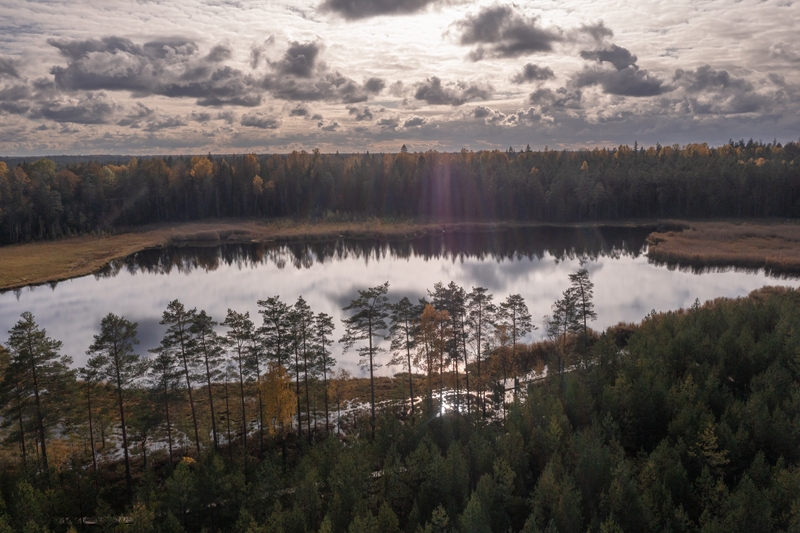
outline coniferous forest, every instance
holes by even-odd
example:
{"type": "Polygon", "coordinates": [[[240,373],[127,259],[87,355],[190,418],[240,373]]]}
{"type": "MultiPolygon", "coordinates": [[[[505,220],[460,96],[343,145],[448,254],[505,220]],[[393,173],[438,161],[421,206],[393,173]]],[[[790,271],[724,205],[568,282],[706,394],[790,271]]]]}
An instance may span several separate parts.
{"type": "Polygon", "coordinates": [[[431,218],[441,220],[504,220],[566,222],[666,217],[800,217],[800,151],[797,143],[763,143],[750,140],[711,148],[704,144],[585,150],[577,151],[531,150],[436,152],[382,154],[323,154],[318,151],[266,156],[254,155],[154,157],[96,161],[68,157],[27,161],[0,160],[0,245],[156,223],[227,217],[300,217],[318,219],[345,217],[431,218]]]}
{"type": "Polygon", "coordinates": [[[231,310],[217,318],[172,300],[160,318],[167,332],[146,358],[137,352],[137,324],[112,313],[103,319],[80,369],[28,312],[10,329],[7,349],[0,349],[3,441],[0,458],[0,531],[269,532],[472,532],[799,531],[800,520],[800,291],[767,287],[737,300],[719,299],[678,311],[650,314],[639,324],[620,324],[601,332],[590,329],[594,318],[593,285],[585,268],[569,276],[570,286],[542,320],[532,318],[520,295],[496,296],[480,286],[468,292],[454,283],[436,285],[417,303],[391,292],[388,283],[358,291],[347,306],[343,325],[313,311],[302,297],[289,303],[276,296],[258,301],[259,317],[231,310]],[[368,379],[355,379],[335,367],[331,347],[336,342],[359,354],[368,379]],[[390,378],[373,373],[378,364],[395,364],[401,372],[390,378]],[[520,339],[538,327],[545,339],[526,345],[520,339]]]}

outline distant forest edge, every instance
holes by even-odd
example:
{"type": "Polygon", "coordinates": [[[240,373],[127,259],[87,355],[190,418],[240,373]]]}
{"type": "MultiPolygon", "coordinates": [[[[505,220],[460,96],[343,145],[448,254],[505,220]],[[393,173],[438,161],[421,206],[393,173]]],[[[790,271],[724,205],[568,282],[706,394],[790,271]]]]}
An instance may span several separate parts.
{"type": "Polygon", "coordinates": [[[305,217],[315,219],[370,216],[403,218],[424,217],[446,220],[502,220],[560,222],[666,217],[800,217],[800,150],[797,143],[731,142],[713,149],[704,144],[586,150],[578,151],[493,151],[446,153],[440,152],[342,155],[300,151],[285,155],[180,156],[132,158],[123,164],[103,164],[93,161],[59,163],[46,159],[20,161],[14,167],[0,160],[0,245],[153,223],[196,220],[214,217],[305,217]]]}

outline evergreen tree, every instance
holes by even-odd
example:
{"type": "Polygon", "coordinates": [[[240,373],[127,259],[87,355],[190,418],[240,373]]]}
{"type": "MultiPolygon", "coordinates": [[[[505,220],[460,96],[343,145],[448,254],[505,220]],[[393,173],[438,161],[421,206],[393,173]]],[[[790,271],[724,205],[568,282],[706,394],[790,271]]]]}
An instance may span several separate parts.
{"type": "Polygon", "coordinates": [[[213,439],[215,450],[218,450],[218,440],[212,381],[220,376],[220,367],[224,360],[223,340],[219,337],[214,328],[219,324],[202,310],[195,314],[190,329],[192,340],[204,370],[208,392],[209,405],[213,439]]]}
{"type": "Polygon", "coordinates": [[[16,375],[9,379],[21,386],[20,396],[33,396],[39,444],[41,448],[42,464],[45,473],[49,470],[47,451],[47,427],[57,422],[60,402],[54,400],[65,393],[66,381],[74,377],[74,372],[68,369],[73,360],[68,356],[59,355],[62,343],[48,337],[45,330],[40,328],[30,312],[23,312],[21,318],[9,332],[8,346],[11,352],[11,363],[8,368],[14,369],[16,375]]]}
{"type": "Polygon", "coordinates": [[[329,408],[328,379],[329,375],[336,363],[335,359],[331,357],[331,353],[329,348],[333,343],[332,337],[334,329],[333,317],[324,313],[318,313],[314,320],[314,327],[316,338],[316,346],[318,353],[315,359],[321,369],[323,380],[324,402],[326,426],[326,435],[329,431],[329,408]]]}
{"type": "Polygon", "coordinates": [[[162,316],[161,325],[166,325],[167,329],[161,343],[161,351],[176,358],[183,370],[188,396],[194,430],[195,442],[198,456],[201,452],[197,418],[193,398],[192,382],[198,361],[194,343],[190,333],[190,329],[196,316],[196,309],[186,310],[184,305],[177,300],[173,300],[168,305],[162,316]]]}
{"type": "Polygon", "coordinates": [[[587,350],[588,342],[588,329],[587,322],[592,321],[597,319],[597,314],[595,310],[593,299],[593,292],[594,284],[590,281],[588,271],[582,267],[575,273],[569,275],[572,290],[574,294],[576,302],[577,314],[581,318],[583,325],[584,350],[587,350]]]}
{"type": "Polygon", "coordinates": [[[485,389],[481,372],[482,355],[481,350],[490,327],[493,324],[497,310],[492,301],[493,295],[488,293],[488,289],[481,287],[477,288],[473,287],[471,292],[467,296],[467,300],[468,322],[475,354],[476,368],[479,392],[478,393],[483,416],[486,417],[485,398],[484,400],[485,389]]]}
{"type": "Polygon", "coordinates": [[[359,363],[362,367],[368,367],[370,375],[371,431],[371,435],[374,439],[375,431],[375,403],[374,370],[377,364],[375,360],[376,354],[384,350],[374,344],[375,337],[388,328],[386,320],[389,316],[389,304],[387,296],[389,281],[385,283],[365,290],[358,290],[359,297],[351,301],[343,310],[352,312],[351,317],[342,320],[345,326],[345,333],[340,341],[344,344],[345,350],[351,349],[355,344],[361,341],[367,341],[366,345],[357,349],[362,358],[359,363]]]}
{"type": "Polygon", "coordinates": [[[222,325],[229,328],[226,339],[228,348],[231,352],[237,373],[240,387],[241,421],[243,454],[247,455],[247,441],[248,423],[246,415],[245,398],[245,382],[250,380],[250,344],[253,334],[253,324],[249,317],[249,312],[241,313],[228,309],[226,318],[222,325]]]}
{"type": "Polygon", "coordinates": [[[129,321],[123,317],[110,313],[101,320],[101,330],[99,334],[94,335],[94,341],[86,353],[95,359],[92,364],[99,368],[100,373],[113,387],[117,396],[121,425],[127,494],[129,503],[132,499],[132,481],[128,450],[127,431],[125,419],[124,395],[132,384],[147,371],[147,362],[140,359],[139,355],[135,352],[134,347],[139,342],[137,338],[137,323],[129,321]]]}
{"type": "Polygon", "coordinates": [[[502,323],[508,326],[508,331],[511,337],[511,346],[513,362],[512,367],[514,375],[514,382],[515,398],[518,391],[519,385],[517,377],[517,360],[518,354],[517,347],[517,343],[520,338],[526,335],[536,328],[532,323],[531,316],[522,296],[518,294],[512,294],[507,297],[505,301],[500,304],[499,313],[499,317],[502,323]]]}
{"type": "Polygon", "coordinates": [[[390,328],[391,338],[391,349],[394,355],[389,364],[394,365],[404,364],[408,373],[409,387],[410,413],[413,421],[414,411],[413,371],[411,351],[416,347],[416,337],[419,317],[423,310],[418,306],[413,305],[408,298],[404,297],[398,302],[390,307],[390,314],[391,324],[390,328]]]}

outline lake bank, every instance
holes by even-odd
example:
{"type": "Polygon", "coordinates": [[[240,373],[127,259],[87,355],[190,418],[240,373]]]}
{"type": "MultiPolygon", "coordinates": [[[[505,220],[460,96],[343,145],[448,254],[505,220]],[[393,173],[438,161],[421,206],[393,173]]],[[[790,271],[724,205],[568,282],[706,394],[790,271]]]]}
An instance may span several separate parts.
{"type": "Polygon", "coordinates": [[[800,223],[793,221],[759,221],[684,222],[687,227],[680,231],[653,232],[648,238],[648,257],[653,263],[699,271],[729,267],[757,270],[763,269],[768,275],[800,275],[800,223]]]}
{"type": "MultiPolygon", "coordinates": [[[[497,231],[516,228],[554,226],[550,224],[514,222],[473,222],[387,221],[381,220],[318,222],[279,219],[275,220],[224,220],[154,225],[108,235],[71,237],[55,241],[45,241],[0,247],[0,291],[66,280],[98,272],[111,262],[143,250],[173,245],[214,245],[232,243],[271,242],[333,239],[339,237],[373,239],[407,238],[434,232],[497,231]]],[[[569,227],[590,227],[606,225],[618,227],[656,226],[657,221],[605,224],[564,224],[569,227]]]]}
{"type": "MultiPolygon", "coordinates": [[[[153,225],[111,235],[73,237],[56,241],[36,242],[0,248],[0,291],[60,281],[98,272],[113,261],[143,250],[171,245],[241,243],[331,239],[339,237],[388,239],[393,238],[406,238],[433,232],[496,231],[516,228],[558,226],[553,224],[510,222],[469,222],[387,221],[381,220],[318,222],[279,219],[275,220],[229,220],[153,225]]],[[[654,262],[696,268],[726,267],[764,268],[773,273],[800,273],[800,224],[765,221],[688,222],[671,220],[643,220],[616,223],[565,224],[561,227],[593,227],[602,226],[659,228],[647,238],[650,245],[648,255],[654,262]]]]}

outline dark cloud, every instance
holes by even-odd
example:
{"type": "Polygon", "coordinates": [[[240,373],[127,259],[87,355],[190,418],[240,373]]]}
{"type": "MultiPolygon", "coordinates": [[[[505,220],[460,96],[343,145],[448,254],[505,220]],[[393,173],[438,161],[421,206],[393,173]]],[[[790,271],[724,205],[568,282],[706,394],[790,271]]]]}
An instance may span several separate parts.
{"type": "Polygon", "coordinates": [[[225,122],[230,125],[236,120],[235,114],[231,111],[222,111],[216,114],[216,118],[225,122]]]}
{"type": "Polygon", "coordinates": [[[43,118],[55,121],[82,124],[107,124],[118,110],[118,105],[102,91],[98,93],[88,93],[77,102],[63,102],[57,101],[44,103],[32,113],[32,118],[43,118]]]}
{"type": "Polygon", "coordinates": [[[417,127],[424,125],[428,122],[428,118],[417,116],[412,116],[404,121],[403,126],[404,128],[408,128],[417,127]]]}
{"type": "Polygon", "coordinates": [[[527,63],[523,68],[521,72],[515,75],[512,79],[513,82],[519,84],[535,81],[542,81],[554,78],[555,77],[553,71],[548,67],[544,67],[531,63],[527,63]]]}
{"type": "Polygon", "coordinates": [[[769,55],[773,58],[785,60],[792,63],[796,63],[800,62],[800,48],[793,44],[781,41],[772,45],[769,50],[769,55]]]}
{"type": "Polygon", "coordinates": [[[290,46],[281,60],[272,63],[273,68],[280,74],[304,78],[309,78],[314,74],[317,58],[321,50],[322,45],[316,42],[308,42],[304,43],[296,42],[290,42],[290,46]]]}
{"type": "Polygon", "coordinates": [[[586,69],[578,74],[573,80],[577,87],[582,87],[599,85],[605,94],[636,97],[646,97],[660,95],[673,89],[665,86],[663,80],[654,75],[650,75],[646,70],[639,70],[633,66],[620,70],[610,70],[599,68],[586,69]]]}
{"type": "Polygon", "coordinates": [[[369,107],[363,106],[365,107],[353,107],[349,108],[348,113],[351,115],[355,115],[355,121],[370,121],[374,118],[372,112],[369,107]]]}
{"type": "Polygon", "coordinates": [[[205,106],[235,105],[255,107],[261,103],[261,95],[255,79],[244,74],[240,70],[218,64],[230,57],[230,49],[220,45],[213,48],[209,54],[202,56],[196,44],[191,41],[178,39],[154,41],[139,45],[121,37],[107,37],[99,40],[63,41],[51,39],[47,42],[57,48],[68,61],[67,66],[54,66],[51,70],[56,86],[62,90],[97,90],[128,91],[137,96],[160,95],[175,98],[191,97],[197,99],[197,104],[205,106]]]}
{"type": "Polygon", "coordinates": [[[420,11],[429,5],[442,2],[444,0],[324,0],[318,7],[319,11],[335,13],[349,20],[353,20],[385,15],[404,15],[420,11]]]}
{"type": "Polygon", "coordinates": [[[211,50],[206,57],[206,60],[213,63],[217,63],[222,62],[231,58],[232,54],[232,50],[224,45],[215,45],[211,50]]]}
{"type": "Polygon", "coordinates": [[[323,116],[320,114],[315,114],[311,116],[311,120],[315,120],[319,121],[323,120],[323,116]]]}
{"type": "Polygon", "coordinates": [[[29,99],[31,95],[30,89],[27,85],[18,83],[0,88],[0,102],[18,102],[29,99]]]}
{"type": "Polygon", "coordinates": [[[19,79],[20,77],[18,70],[19,64],[18,60],[10,57],[0,56],[0,78],[4,77],[8,77],[15,78],[19,79]]]}
{"type": "Polygon", "coordinates": [[[262,129],[276,129],[281,125],[281,121],[274,117],[258,112],[251,113],[248,113],[243,115],[240,122],[242,126],[251,127],[262,129]]]}
{"type": "Polygon", "coordinates": [[[141,127],[140,126],[141,121],[152,117],[155,115],[155,111],[139,101],[127,115],[117,122],[117,125],[122,126],[127,126],[135,128],[141,127]]]}
{"type": "Polygon", "coordinates": [[[299,104],[289,112],[290,116],[297,116],[306,117],[310,114],[309,108],[301,104],[299,104]]]}
{"type": "Polygon", "coordinates": [[[364,83],[364,89],[368,92],[373,94],[377,94],[381,92],[386,86],[385,80],[376,77],[372,77],[364,83]]]}
{"type": "Polygon", "coordinates": [[[197,112],[193,111],[190,116],[190,120],[201,123],[206,123],[213,119],[211,113],[205,112],[197,112]]]}
{"type": "Polygon", "coordinates": [[[454,84],[443,85],[440,79],[434,76],[423,82],[417,84],[414,96],[418,100],[423,100],[432,105],[444,105],[459,106],[473,99],[481,99],[485,100],[489,98],[494,90],[489,86],[480,86],[476,84],[470,84],[460,81],[454,84]]]}
{"type": "Polygon", "coordinates": [[[516,57],[533,53],[551,51],[554,43],[563,40],[559,30],[541,28],[537,17],[528,17],[515,11],[513,7],[505,5],[496,5],[483,9],[475,15],[469,15],[454,24],[462,32],[459,41],[463,45],[478,45],[470,54],[470,58],[474,61],[480,60],[488,54],[497,57],[516,57]]]}
{"type": "Polygon", "coordinates": [[[590,36],[595,40],[599,42],[603,40],[608,37],[613,37],[614,34],[613,31],[605,26],[603,21],[599,21],[598,23],[590,25],[585,24],[581,25],[580,31],[590,36]]]}
{"type": "Polygon", "coordinates": [[[380,127],[385,130],[396,130],[400,125],[400,119],[398,115],[394,114],[390,114],[382,117],[376,121],[376,125],[380,127]]]}
{"type": "Polygon", "coordinates": [[[596,61],[599,63],[606,62],[610,63],[618,70],[622,70],[631,66],[635,67],[638,59],[636,55],[634,55],[628,50],[622,47],[612,44],[610,48],[590,51],[581,51],[580,55],[583,59],[596,61]]]}
{"type": "Polygon", "coordinates": [[[582,94],[580,90],[570,90],[564,87],[561,87],[554,91],[548,88],[543,88],[533,92],[529,96],[529,102],[532,104],[548,110],[553,109],[559,110],[570,109],[581,109],[581,100],[582,94]]]}
{"type": "Polygon", "coordinates": [[[679,69],[674,72],[673,78],[673,82],[678,85],[683,87],[686,91],[692,93],[712,91],[734,90],[735,91],[749,91],[753,89],[752,83],[744,79],[732,76],[724,69],[716,70],[709,65],[705,65],[693,70],[687,70],[679,69]]]}

